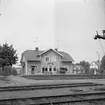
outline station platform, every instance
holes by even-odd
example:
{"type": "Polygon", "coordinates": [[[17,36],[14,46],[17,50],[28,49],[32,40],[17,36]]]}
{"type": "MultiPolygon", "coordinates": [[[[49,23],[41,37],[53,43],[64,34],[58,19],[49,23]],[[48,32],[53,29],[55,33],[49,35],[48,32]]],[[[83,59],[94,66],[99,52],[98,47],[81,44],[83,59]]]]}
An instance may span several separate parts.
{"type": "Polygon", "coordinates": [[[26,85],[47,85],[50,84],[48,85],[53,84],[64,84],[79,83],[84,83],[91,82],[99,84],[105,84],[105,79],[79,79],[65,80],[34,80],[28,79],[18,76],[11,76],[7,77],[7,79],[9,81],[4,82],[6,81],[0,81],[0,87],[11,86],[16,86],[23,85],[21,86],[26,85]]]}

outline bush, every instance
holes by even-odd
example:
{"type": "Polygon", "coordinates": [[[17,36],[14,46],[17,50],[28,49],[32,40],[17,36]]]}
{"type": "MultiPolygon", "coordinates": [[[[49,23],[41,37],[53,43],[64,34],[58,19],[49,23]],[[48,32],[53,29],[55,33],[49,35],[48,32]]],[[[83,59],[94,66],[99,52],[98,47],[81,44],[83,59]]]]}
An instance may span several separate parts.
{"type": "Polygon", "coordinates": [[[64,74],[67,72],[67,68],[65,68],[61,67],[59,73],[64,74]]]}
{"type": "Polygon", "coordinates": [[[2,67],[0,67],[0,75],[2,75],[2,67]]]}
{"type": "Polygon", "coordinates": [[[16,76],[17,74],[17,72],[15,68],[12,68],[12,75],[16,76]]]}
{"type": "Polygon", "coordinates": [[[12,66],[4,66],[3,71],[3,76],[4,76],[15,75],[13,76],[17,75],[17,73],[16,69],[11,67],[12,66]]]}
{"type": "Polygon", "coordinates": [[[4,66],[3,71],[3,76],[8,76],[12,74],[12,67],[10,66],[4,66]]]}

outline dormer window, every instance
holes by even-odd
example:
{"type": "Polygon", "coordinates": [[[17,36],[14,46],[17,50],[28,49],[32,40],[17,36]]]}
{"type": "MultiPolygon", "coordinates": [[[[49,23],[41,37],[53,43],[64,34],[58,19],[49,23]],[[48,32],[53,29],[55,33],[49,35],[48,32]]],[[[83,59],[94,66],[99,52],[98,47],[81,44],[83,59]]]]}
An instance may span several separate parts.
{"type": "Polygon", "coordinates": [[[46,56],[45,57],[45,61],[48,62],[50,61],[50,57],[46,56]]]}

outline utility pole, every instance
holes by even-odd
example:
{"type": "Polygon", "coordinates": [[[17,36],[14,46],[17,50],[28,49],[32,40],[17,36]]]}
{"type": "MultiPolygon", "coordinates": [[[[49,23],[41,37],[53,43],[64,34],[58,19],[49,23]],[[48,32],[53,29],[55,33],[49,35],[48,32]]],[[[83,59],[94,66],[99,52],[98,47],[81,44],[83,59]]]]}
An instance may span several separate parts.
{"type": "Polygon", "coordinates": [[[105,30],[102,30],[103,35],[99,35],[98,32],[99,31],[96,31],[97,35],[96,34],[94,38],[95,40],[99,39],[100,45],[104,55],[105,55],[105,51],[104,50],[100,39],[105,40],[105,30]]]}
{"type": "Polygon", "coordinates": [[[96,52],[98,56],[98,61],[100,61],[100,55],[96,50],[96,52]]]}
{"type": "Polygon", "coordinates": [[[57,40],[57,50],[58,48],[59,40],[57,40]]]}

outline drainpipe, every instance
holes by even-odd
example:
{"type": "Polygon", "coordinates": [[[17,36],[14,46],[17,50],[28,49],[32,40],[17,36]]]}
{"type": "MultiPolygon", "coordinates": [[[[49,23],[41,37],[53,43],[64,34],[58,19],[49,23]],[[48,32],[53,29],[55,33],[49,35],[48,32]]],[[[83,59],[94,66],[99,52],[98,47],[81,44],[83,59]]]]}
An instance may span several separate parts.
{"type": "Polygon", "coordinates": [[[98,61],[100,61],[100,54],[97,52],[96,52],[98,56],[98,61]]]}
{"type": "Polygon", "coordinates": [[[25,66],[26,70],[26,76],[27,74],[27,60],[26,63],[26,68],[25,66]]]}

